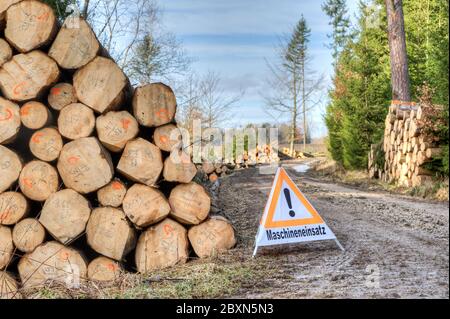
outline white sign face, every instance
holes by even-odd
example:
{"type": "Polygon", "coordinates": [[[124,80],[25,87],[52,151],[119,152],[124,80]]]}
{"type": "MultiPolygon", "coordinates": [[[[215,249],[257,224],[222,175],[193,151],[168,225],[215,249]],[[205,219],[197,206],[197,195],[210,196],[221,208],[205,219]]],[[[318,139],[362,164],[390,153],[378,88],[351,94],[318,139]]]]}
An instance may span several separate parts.
{"type": "Polygon", "coordinates": [[[255,251],[255,256],[258,246],[264,246],[322,240],[336,240],[341,249],[343,249],[337,240],[334,234],[311,204],[289,177],[283,168],[279,168],[276,174],[272,189],[262,218],[256,238],[255,251]]]}

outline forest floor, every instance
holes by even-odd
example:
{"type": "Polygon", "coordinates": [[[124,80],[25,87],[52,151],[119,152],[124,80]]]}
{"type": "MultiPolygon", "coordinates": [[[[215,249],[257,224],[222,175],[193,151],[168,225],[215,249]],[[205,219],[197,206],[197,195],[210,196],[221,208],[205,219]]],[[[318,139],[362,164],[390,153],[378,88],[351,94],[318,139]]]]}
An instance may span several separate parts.
{"type": "Polygon", "coordinates": [[[236,248],[213,258],[193,259],[186,264],[157,272],[145,277],[133,274],[125,275],[118,286],[102,288],[91,285],[80,290],[41,289],[26,296],[30,298],[257,298],[449,298],[449,203],[425,200],[403,195],[390,193],[367,185],[351,186],[327,179],[312,170],[305,171],[305,162],[290,161],[283,164],[288,173],[318,211],[344,247],[346,252],[341,251],[333,240],[262,249],[256,258],[251,257],[258,225],[268,197],[274,176],[274,169],[267,171],[267,167],[238,170],[222,180],[218,195],[219,205],[222,212],[234,225],[238,242],[236,248]]]}

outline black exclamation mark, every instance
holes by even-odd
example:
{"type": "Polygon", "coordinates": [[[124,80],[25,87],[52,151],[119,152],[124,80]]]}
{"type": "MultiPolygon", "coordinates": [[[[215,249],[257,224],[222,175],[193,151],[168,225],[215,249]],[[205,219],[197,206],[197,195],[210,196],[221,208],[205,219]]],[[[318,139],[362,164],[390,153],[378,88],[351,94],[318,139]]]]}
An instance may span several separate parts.
{"type": "Polygon", "coordinates": [[[284,193],[289,209],[290,209],[289,214],[292,218],[293,217],[295,216],[295,212],[292,209],[292,205],[291,201],[290,192],[288,188],[286,188],[284,189],[284,193]]]}

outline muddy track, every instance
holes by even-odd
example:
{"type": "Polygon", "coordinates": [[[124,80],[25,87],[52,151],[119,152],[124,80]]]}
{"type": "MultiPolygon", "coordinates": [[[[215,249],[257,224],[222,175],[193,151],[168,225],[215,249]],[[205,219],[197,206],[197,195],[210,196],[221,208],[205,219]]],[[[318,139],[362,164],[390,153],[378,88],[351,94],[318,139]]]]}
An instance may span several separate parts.
{"type": "MultiPolygon", "coordinates": [[[[328,182],[311,176],[307,173],[299,173],[292,169],[294,163],[285,166],[292,178],[316,208],[334,232],[347,251],[341,252],[334,242],[318,242],[286,247],[264,249],[257,261],[277,270],[276,278],[267,278],[266,282],[242,291],[235,297],[292,298],[449,298],[449,203],[427,202],[404,196],[390,194],[378,191],[373,192],[328,182]]],[[[237,231],[239,240],[237,250],[247,258],[251,255],[258,223],[270,190],[274,174],[261,174],[257,168],[238,171],[233,175],[223,180],[219,193],[220,204],[228,218],[232,221],[237,231]]]]}

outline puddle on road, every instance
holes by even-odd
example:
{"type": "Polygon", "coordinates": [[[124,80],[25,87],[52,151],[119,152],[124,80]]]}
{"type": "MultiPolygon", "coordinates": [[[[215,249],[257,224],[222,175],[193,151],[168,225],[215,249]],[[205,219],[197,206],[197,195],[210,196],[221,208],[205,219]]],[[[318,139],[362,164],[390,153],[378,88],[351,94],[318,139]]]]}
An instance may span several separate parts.
{"type": "Polygon", "coordinates": [[[303,173],[307,172],[310,168],[310,166],[305,164],[299,164],[301,165],[297,165],[292,168],[298,173],[303,173]]]}

